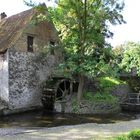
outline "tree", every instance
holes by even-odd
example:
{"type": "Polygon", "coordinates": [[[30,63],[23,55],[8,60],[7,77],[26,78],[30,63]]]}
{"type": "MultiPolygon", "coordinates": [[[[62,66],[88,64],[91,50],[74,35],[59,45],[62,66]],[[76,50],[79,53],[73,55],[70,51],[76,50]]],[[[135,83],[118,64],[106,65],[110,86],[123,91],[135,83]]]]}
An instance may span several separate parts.
{"type": "Polygon", "coordinates": [[[128,72],[131,72],[132,69],[136,69],[137,74],[140,75],[140,43],[130,42],[128,42],[123,45],[124,53],[123,51],[122,61],[120,62],[120,66],[122,70],[124,70],[128,72]]]}
{"type": "Polygon", "coordinates": [[[95,77],[95,76],[103,74],[107,72],[111,72],[111,66],[113,59],[112,50],[109,44],[106,43],[105,38],[113,37],[113,33],[109,31],[109,23],[114,24],[114,25],[124,23],[123,17],[120,13],[124,7],[124,3],[119,0],[58,0],[57,2],[58,6],[55,8],[49,8],[50,13],[53,20],[60,34],[62,44],[64,48],[65,53],[65,63],[60,66],[65,67],[65,70],[73,75],[74,74],[78,75],[79,81],[78,93],[77,98],[79,103],[81,99],[83,91],[84,83],[84,76],[95,77]]]}
{"type": "Polygon", "coordinates": [[[121,44],[122,45],[117,45],[114,49],[113,47],[114,58],[115,56],[114,63],[115,64],[117,71],[117,75],[121,73],[119,72],[122,72],[122,70],[120,66],[121,61],[122,62],[124,51],[123,45],[121,44]]]}
{"type": "Polygon", "coordinates": [[[86,75],[92,77],[96,76],[102,73],[106,73],[110,66],[111,61],[113,60],[113,56],[111,50],[110,45],[105,42],[105,37],[112,37],[113,34],[109,31],[108,27],[108,23],[115,24],[120,24],[124,22],[122,15],[119,14],[122,9],[123,9],[124,3],[119,3],[114,0],[75,0],[59,0],[57,8],[50,10],[53,15],[55,21],[58,28],[61,33],[62,42],[65,48],[65,58],[66,62],[65,65],[69,72],[78,74],[79,79],[78,96],[78,102],[80,102],[83,93],[84,77],[86,75]]]}

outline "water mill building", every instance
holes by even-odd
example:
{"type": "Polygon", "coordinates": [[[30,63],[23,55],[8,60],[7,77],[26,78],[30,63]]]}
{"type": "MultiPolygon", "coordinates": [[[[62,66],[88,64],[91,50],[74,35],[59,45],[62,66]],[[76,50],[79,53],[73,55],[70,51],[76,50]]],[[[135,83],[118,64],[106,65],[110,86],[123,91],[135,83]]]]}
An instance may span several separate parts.
{"type": "Polygon", "coordinates": [[[54,68],[54,67],[58,65],[61,59],[61,52],[59,49],[58,45],[57,45],[59,41],[57,32],[53,24],[49,18],[49,14],[46,10],[42,12],[34,8],[31,9],[6,18],[6,13],[1,13],[0,18],[0,112],[4,113],[4,114],[23,110],[27,110],[38,107],[42,106],[40,98],[41,98],[40,84],[50,76],[54,68]],[[46,20],[41,20],[42,15],[46,17],[46,20]]]}

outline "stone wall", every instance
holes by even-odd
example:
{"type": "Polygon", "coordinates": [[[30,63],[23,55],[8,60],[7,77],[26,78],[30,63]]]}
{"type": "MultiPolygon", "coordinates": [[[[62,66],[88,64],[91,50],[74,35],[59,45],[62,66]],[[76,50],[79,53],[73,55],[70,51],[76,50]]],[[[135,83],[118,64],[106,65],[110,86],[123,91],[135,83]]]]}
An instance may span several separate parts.
{"type": "Polygon", "coordinates": [[[128,94],[131,93],[132,93],[132,91],[129,85],[127,84],[120,84],[122,85],[118,85],[114,87],[111,91],[111,93],[114,97],[115,96],[119,98],[119,102],[122,103],[125,101],[126,101],[127,97],[128,99],[128,94]]]}
{"type": "Polygon", "coordinates": [[[14,50],[10,49],[9,52],[9,100],[10,98],[9,105],[10,109],[14,110],[15,109],[25,108],[28,109],[32,107],[41,106],[41,99],[40,84],[49,77],[56,64],[56,59],[57,59],[54,55],[50,55],[45,57],[40,56],[39,52],[38,54],[37,54],[26,52],[18,52],[14,50]]]}
{"type": "Polygon", "coordinates": [[[0,57],[0,100],[7,102],[9,101],[9,93],[8,78],[8,52],[4,53],[6,54],[1,54],[0,57]]]}

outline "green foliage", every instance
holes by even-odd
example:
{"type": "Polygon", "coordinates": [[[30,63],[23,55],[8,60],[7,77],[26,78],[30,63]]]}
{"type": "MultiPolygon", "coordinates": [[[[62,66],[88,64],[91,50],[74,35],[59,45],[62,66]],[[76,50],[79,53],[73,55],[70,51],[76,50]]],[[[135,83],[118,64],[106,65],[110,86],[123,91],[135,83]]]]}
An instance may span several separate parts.
{"type": "Polygon", "coordinates": [[[85,92],[83,96],[84,99],[89,101],[93,103],[105,102],[106,103],[117,103],[118,101],[119,100],[115,97],[109,94],[100,93],[98,92],[95,94],[94,94],[91,92],[85,92]]]}
{"type": "Polygon", "coordinates": [[[34,0],[23,0],[24,4],[28,6],[33,8],[36,12],[36,13],[33,17],[30,23],[31,26],[36,25],[37,25],[41,22],[47,21],[48,22],[52,22],[50,15],[49,13],[48,15],[48,9],[45,4],[46,3],[42,3],[38,2],[37,4],[34,0]]]}
{"type": "Polygon", "coordinates": [[[111,88],[121,84],[125,84],[125,82],[120,80],[121,79],[119,79],[112,77],[101,77],[98,79],[100,83],[100,87],[103,88],[110,87],[111,88]]]}
{"type": "Polygon", "coordinates": [[[132,130],[131,133],[130,131],[128,135],[122,135],[112,139],[110,140],[140,140],[140,129],[134,129],[136,130],[132,130]]]}
{"type": "Polygon", "coordinates": [[[117,65],[121,63],[123,56],[124,50],[123,45],[118,45],[120,46],[116,46],[113,50],[115,56],[115,60],[117,65]]]}
{"type": "Polygon", "coordinates": [[[108,0],[100,1],[96,0],[92,1],[92,0],[85,1],[81,0],[77,1],[73,0],[60,0],[56,3],[59,5],[55,8],[49,8],[49,11],[57,29],[59,31],[61,40],[65,50],[65,64],[64,62],[63,67],[67,68],[67,72],[72,73],[70,74],[76,73],[80,73],[80,74],[94,77],[101,74],[112,73],[114,69],[115,65],[112,66],[113,55],[112,50],[109,45],[105,41],[105,37],[111,37],[112,33],[108,30],[108,26],[106,23],[110,22],[112,24],[120,24],[124,22],[123,18],[120,12],[123,8],[123,3],[117,2],[114,0],[110,1],[108,0]]]}
{"type": "Polygon", "coordinates": [[[119,136],[115,138],[111,139],[112,140],[131,140],[129,139],[128,138],[128,137],[124,135],[120,136],[119,136]]]}
{"type": "Polygon", "coordinates": [[[94,102],[94,94],[91,92],[84,92],[83,97],[83,99],[87,100],[91,102],[94,102]]]}
{"type": "Polygon", "coordinates": [[[105,93],[109,93],[112,88],[118,85],[125,84],[127,84],[125,82],[113,77],[101,77],[97,79],[99,82],[99,87],[98,87],[100,91],[105,93]]]}
{"type": "MultiPolygon", "coordinates": [[[[111,46],[107,43],[105,39],[113,36],[113,33],[109,29],[109,24],[113,24],[113,25],[125,23],[121,14],[124,4],[122,0],[66,0],[57,0],[57,7],[48,9],[51,15],[51,17],[56,27],[59,32],[60,37],[64,51],[65,63],[61,64],[61,68],[66,72],[70,73],[71,75],[76,74],[79,76],[79,79],[83,79],[84,76],[95,77],[99,75],[112,74],[114,75],[114,70],[116,73],[116,66],[114,63],[114,57],[111,46]]],[[[78,91],[78,97],[81,98],[84,80],[79,80],[79,86],[78,91]]],[[[47,19],[40,14],[38,17],[40,22],[47,19]]],[[[34,6],[31,1],[25,4],[30,6],[34,6]]],[[[37,6],[38,9],[42,10],[41,6],[37,6]]]]}
{"type": "Polygon", "coordinates": [[[98,102],[102,102],[115,103],[117,102],[117,98],[109,94],[104,94],[96,93],[94,97],[95,101],[98,102]]]}
{"type": "Polygon", "coordinates": [[[78,104],[76,99],[73,99],[72,104],[72,112],[77,113],[78,113],[79,108],[78,110],[78,104]]]}
{"type": "Polygon", "coordinates": [[[114,103],[118,103],[118,98],[111,95],[110,92],[112,88],[118,85],[125,84],[125,82],[120,80],[116,78],[110,77],[101,77],[96,80],[99,82],[98,92],[95,94],[94,94],[91,92],[85,92],[83,96],[84,99],[89,101],[92,102],[101,102],[114,103]]]}
{"type": "Polygon", "coordinates": [[[127,72],[131,72],[131,70],[135,68],[137,72],[138,75],[140,75],[140,43],[131,42],[127,42],[127,43],[123,45],[124,50],[122,60],[120,64],[121,69],[125,70],[127,72]]]}
{"type": "Polygon", "coordinates": [[[36,6],[36,3],[35,3],[31,0],[26,1],[28,0],[23,0],[24,4],[30,7],[32,7],[36,6]]]}
{"type": "Polygon", "coordinates": [[[133,140],[140,140],[140,129],[136,129],[132,131],[131,131],[128,136],[128,138],[132,139],[133,140]]]}

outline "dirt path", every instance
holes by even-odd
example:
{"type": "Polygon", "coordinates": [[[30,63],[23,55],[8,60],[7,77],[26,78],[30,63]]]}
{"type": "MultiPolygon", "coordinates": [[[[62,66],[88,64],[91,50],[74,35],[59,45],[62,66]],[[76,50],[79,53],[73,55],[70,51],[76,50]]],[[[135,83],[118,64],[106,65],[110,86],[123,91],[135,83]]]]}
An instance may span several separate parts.
{"type": "Polygon", "coordinates": [[[25,129],[18,128],[4,129],[0,129],[0,140],[4,139],[5,140],[34,140],[32,139],[39,140],[90,140],[90,139],[94,140],[94,139],[98,140],[107,139],[112,136],[117,135],[124,133],[126,133],[131,130],[138,128],[140,128],[140,119],[135,120],[131,121],[117,123],[111,124],[98,124],[94,123],[90,124],[86,124],[70,126],[65,126],[49,128],[23,128],[25,129]]]}

